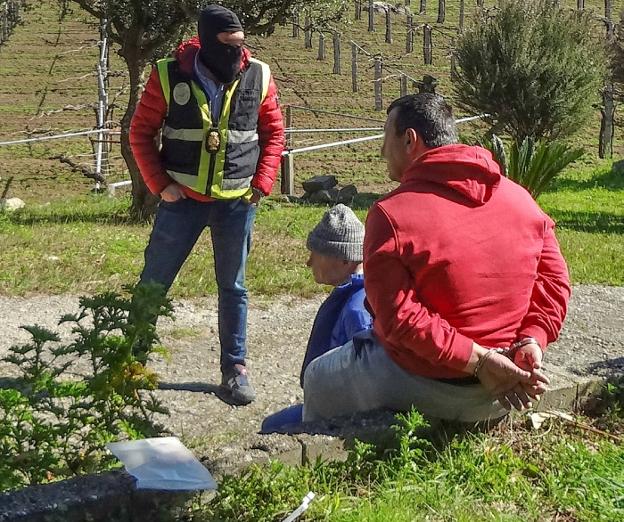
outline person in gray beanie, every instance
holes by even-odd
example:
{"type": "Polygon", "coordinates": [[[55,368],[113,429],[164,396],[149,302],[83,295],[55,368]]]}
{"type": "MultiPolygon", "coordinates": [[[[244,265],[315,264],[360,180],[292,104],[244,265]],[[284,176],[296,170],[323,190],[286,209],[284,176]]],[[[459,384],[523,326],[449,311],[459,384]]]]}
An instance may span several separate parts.
{"type": "MultiPolygon", "coordinates": [[[[365,298],[363,266],[363,250],[364,226],[351,209],[343,204],[338,204],[326,212],[320,221],[309,234],[306,243],[310,254],[307,262],[317,283],[334,286],[331,293],[321,305],[316,315],[308,342],[300,377],[300,383],[303,388],[303,377],[306,369],[310,362],[336,347],[344,345],[357,333],[372,328],[372,319],[364,304],[365,298]]],[[[266,433],[275,431],[288,432],[302,422],[302,413],[303,405],[298,404],[275,413],[264,420],[261,430],[266,433]]]]}
{"type": "Polygon", "coordinates": [[[307,247],[310,251],[336,259],[361,263],[363,258],[363,248],[364,226],[350,208],[342,204],[338,204],[325,213],[322,219],[309,234],[307,240],[307,247]]]}
{"type": "Polygon", "coordinates": [[[301,372],[300,380],[303,387],[303,377],[306,367],[311,361],[335,347],[340,346],[350,340],[357,332],[370,328],[372,324],[371,316],[364,306],[365,296],[363,267],[362,263],[363,257],[364,226],[351,209],[343,204],[338,204],[326,212],[321,220],[309,234],[307,240],[307,247],[310,252],[307,266],[311,268],[315,281],[320,284],[331,285],[334,289],[318,310],[310,336],[301,372]]]}

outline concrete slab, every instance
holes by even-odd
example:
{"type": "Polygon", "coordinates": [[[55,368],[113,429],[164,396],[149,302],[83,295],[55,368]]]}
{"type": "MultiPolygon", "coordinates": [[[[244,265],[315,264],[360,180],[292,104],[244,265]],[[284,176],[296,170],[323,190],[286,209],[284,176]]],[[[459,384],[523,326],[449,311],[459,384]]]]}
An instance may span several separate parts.
{"type": "Polygon", "coordinates": [[[189,499],[189,493],[170,493],[143,490],[139,491],[134,488],[134,479],[123,472],[112,472],[81,477],[51,484],[32,486],[15,492],[0,494],[0,522],[81,522],[85,521],[98,522],[131,522],[135,520],[170,520],[166,516],[189,499]]]}

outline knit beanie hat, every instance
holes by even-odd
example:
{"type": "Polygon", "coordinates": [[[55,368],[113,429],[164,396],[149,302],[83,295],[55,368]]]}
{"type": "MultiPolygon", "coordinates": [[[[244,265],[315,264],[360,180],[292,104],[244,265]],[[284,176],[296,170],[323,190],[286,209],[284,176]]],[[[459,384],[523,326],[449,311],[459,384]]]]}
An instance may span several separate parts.
{"type": "Polygon", "coordinates": [[[230,10],[220,5],[213,4],[202,9],[199,14],[198,25],[198,31],[201,44],[203,45],[215,39],[217,34],[223,32],[230,32],[243,31],[243,28],[237,15],[230,10]]]}
{"type": "Polygon", "coordinates": [[[338,204],[326,212],[321,220],[309,234],[307,240],[307,248],[317,253],[349,261],[359,262],[363,261],[363,250],[364,226],[351,209],[343,204],[338,204]]]}

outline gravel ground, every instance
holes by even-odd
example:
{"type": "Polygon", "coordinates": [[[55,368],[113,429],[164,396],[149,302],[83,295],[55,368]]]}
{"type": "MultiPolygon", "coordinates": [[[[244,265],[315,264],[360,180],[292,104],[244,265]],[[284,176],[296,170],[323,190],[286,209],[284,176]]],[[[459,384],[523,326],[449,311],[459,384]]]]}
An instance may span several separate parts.
{"type": "MultiPolygon", "coordinates": [[[[154,360],[153,366],[160,376],[162,389],[157,392],[172,414],[165,422],[171,431],[208,458],[227,451],[257,433],[263,416],[303,399],[297,379],[307,339],[315,313],[323,298],[304,299],[283,296],[275,300],[263,302],[253,297],[249,312],[248,342],[249,348],[248,364],[259,398],[247,407],[234,407],[222,401],[217,393],[220,376],[218,368],[219,352],[217,329],[216,302],[214,298],[174,302],[176,320],[159,322],[163,343],[171,350],[171,358],[154,360]]],[[[576,286],[574,290],[568,318],[560,341],[549,350],[548,365],[561,374],[601,373],[624,370],[624,287],[576,286]]],[[[36,324],[56,329],[56,322],[65,313],[78,311],[77,297],[63,296],[0,297],[0,357],[4,356],[11,345],[27,341],[30,336],[18,326],[36,324]]],[[[15,376],[15,369],[0,361],[0,378],[15,376]]]]}

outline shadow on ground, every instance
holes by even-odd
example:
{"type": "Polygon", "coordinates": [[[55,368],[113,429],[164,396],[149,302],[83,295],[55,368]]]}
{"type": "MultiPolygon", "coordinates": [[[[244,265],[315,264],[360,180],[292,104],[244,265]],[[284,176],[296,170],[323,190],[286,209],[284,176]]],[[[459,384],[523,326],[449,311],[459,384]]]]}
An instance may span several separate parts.
{"type": "Polygon", "coordinates": [[[605,172],[600,176],[587,180],[578,180],[566,178],[555,178],[544,192],[556,192],[562,190],[585,190],[595,188],[602,188],[616,191],[624,189],[624,160],[614,162],[611,170],[605,172]]]}
{"type": "Polygon", "coordinates": [[[558,227],[581,232],[596,233],[601,233],[624,234],[624,216],[606,212],[586,212],[568,211],[552,210],[549,214],[556,222],[558,227]]]}
{"type": "Polygon", "coordinates": [[[161,390],[176,391],[184,391],[210,394],[215,396],[223,402],[232,406],[240,406],[240,404],[233,400],[229,392],[223,389],[221,386],[210,383],[200,382],[183,382],[179,383],[159,382],[158,388],[161,390]]]}

